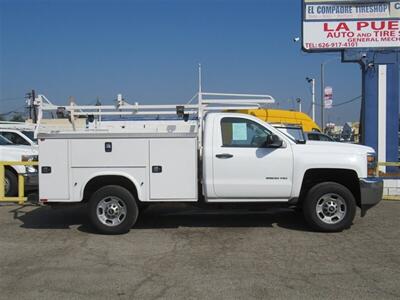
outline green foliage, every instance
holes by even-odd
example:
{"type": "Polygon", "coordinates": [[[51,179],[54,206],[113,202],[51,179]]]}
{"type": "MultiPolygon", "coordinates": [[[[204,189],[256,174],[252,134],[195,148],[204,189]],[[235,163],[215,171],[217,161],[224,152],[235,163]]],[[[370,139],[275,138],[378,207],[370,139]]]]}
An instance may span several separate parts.
{"type": "Polygon", "coordinates": [[[10,121],[15,122],[25,122],[25,119],[21,113],[16,113],[11,117],[10,121]]]}

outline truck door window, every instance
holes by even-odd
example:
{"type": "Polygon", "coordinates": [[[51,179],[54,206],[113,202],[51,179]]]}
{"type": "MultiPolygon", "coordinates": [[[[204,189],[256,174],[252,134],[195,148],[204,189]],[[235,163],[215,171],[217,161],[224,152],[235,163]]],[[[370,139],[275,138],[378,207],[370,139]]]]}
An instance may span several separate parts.
{"type": "Polygon", "coordinates": [[[222,139],[223,147],[253,147],[258,148],[263,146],[266,140],[267,136],[271,134],[271,132],[261,125],[253,121],[247,119],[227,117],[221,120],[221,125],[222,139]]]}

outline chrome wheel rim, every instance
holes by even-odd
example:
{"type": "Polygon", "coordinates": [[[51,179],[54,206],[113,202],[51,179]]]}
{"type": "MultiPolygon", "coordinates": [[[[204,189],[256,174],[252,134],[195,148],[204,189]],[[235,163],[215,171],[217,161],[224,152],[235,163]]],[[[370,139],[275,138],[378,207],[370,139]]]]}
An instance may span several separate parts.
{"type": "Polygon", "coordinates": [[[9,193],[11,185],[10,186],[10,181],[6,176],[4,179],[4,187],[5,195],[7,195],[9,193]]]}
{"type": "Polygon", "coordinates": [[[120,225],[124,221],[126,217],[127,211],[125,203],[119,198],[114,196],[108,196],[110,197],[103,198],[97,205],[96,211],[97,217],[102,224],[112,227],[120,225]]]}
{"type": "Polygon", "coordinates": [[[316,209],[316,213],[319,219],[323,222],[327,224],[336,224],[343,220],[346,215],[347,211],[347,207],[345,201],[340,195],[333,193],[322,195],[317,202],[316,209]]]}

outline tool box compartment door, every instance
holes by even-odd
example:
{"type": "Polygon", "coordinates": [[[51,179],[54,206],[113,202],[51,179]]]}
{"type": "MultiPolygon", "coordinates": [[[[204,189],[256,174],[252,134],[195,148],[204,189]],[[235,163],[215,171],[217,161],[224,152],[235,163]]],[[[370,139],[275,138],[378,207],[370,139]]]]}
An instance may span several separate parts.
{"type": "Polygon", "coordinates": [[[150,176],[150,200],[162,200],[164,199],[180,201],[197,201],[197,142],[195,138],[173,138],[169,139],[154,139],[150,140],[150,164],[149,168],[150,176]]]}
{"type": "Polygon", "coordinates": [[[39,162],[39,193],[40,199],[57,200],[69,200],[69,160],[68,153],[69,145],[67,140],[57,139],[47,139],[39,142],[39,151],[40,155],[39,162]]]}

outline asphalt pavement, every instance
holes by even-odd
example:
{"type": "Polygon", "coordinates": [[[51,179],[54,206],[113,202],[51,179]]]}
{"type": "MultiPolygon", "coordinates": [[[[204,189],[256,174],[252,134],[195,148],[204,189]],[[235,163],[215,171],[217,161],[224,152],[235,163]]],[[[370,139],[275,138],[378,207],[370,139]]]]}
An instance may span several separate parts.
{"type": "Polygon", "coordinates": [[[357,216],[351,229],[338,233],[327,234],[310,231],[300,214],[288,209],[275,209],[263,211],[202,210],[178,206],[152,206],[141,215],[136,227],[127,234],[114,236],[96,234],[88,223],[83,209],[63,209],[55,210],[47,207],[8,205],[0,205],[0,299],[273,299],[400,299],[400,203],[387,201],[370,210],[365,219],[357,216]]]}

